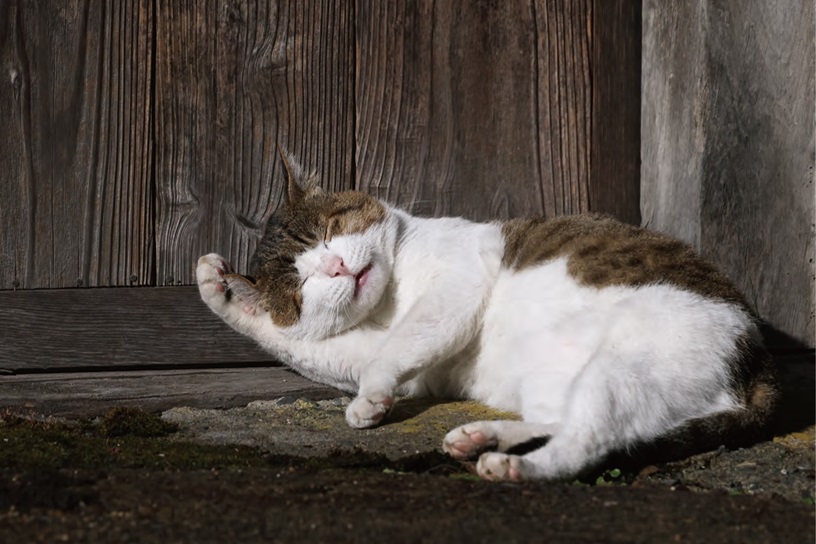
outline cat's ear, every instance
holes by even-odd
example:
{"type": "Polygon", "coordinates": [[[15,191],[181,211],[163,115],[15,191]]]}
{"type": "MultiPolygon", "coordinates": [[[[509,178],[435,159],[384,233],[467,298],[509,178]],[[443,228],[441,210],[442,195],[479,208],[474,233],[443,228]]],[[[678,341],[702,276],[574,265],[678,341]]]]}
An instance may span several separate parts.
{"type": "Polygon", "coordinates": [[[293,156],[278,144],[278,147],[287,177],[287,199],[290,204],[296,203],[308,195],[313,195],[323,193],[323,189],[319,186],[319,178],[315,173],[305,177],[302,166],[295,160],[293,156]]]}

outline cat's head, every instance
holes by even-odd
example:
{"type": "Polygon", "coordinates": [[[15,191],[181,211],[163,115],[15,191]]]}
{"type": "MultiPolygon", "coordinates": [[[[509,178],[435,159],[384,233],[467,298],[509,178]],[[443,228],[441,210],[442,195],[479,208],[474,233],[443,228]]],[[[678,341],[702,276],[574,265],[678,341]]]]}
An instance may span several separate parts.
{"type": "Polygon", "coordinates": [[[370,195],[353,191],[330,193],[320,188],[316,176],[304,176],[301,168],[292,158],[281,152],[288,179],[286,203],[271,216],[252,260],[251,271],[264,308],[269,312],[273,322],[291,336],[307,339],[317,339],[336,334],[357,324],[371,312],[380,300],[391,278],[396,230],[396,219],[384,204],[370,195]]]}

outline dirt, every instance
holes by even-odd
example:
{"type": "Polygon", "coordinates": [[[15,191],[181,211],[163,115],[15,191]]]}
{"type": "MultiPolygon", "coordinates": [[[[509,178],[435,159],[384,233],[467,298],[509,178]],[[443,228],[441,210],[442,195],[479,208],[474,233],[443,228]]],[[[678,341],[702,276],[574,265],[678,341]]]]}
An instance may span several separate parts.
{"type": "Polygon", "coordinates": [[[471,481],[430,474],[403,474],[361,469],[299,470],[273,466],[265,469],[158,472],[117,469],[103,474],[80,471],[43,476],[26,484],[27,498],[0,517],[0,537],[5,542],[43,542],[76,541],[103,542],[352,542],[386,538],[388,542],[539,542],[550,540],[561,542],[813,542],[813,508],[792,504],[769,497],[730,496],[724,493],[701,494],[658,486],[630,487],[587,487],[535,484],[515,485],[471,481]]]}
{"type": "Polygon", "coordinates": [[[258,403],[230,410],[174,409],[159,415],[117,408],[101,420],[55,421],[33,414],[22,418],[7,412],[0,420],[0,542],[355,542],[376,538],[394,542],[492,541],[507,542],[813,542],[815,533],[813,391],[812,366],[788,382],[786,398],[774,438],[746,448],[708,452],[672,462],[626,466],[610,464],[574,482],[512,484],[483,482],[474,477],[471,464],[454,462],[439,451],[440,440],[448,428],[468,420],[506,416],[474,403],[401,402],[382,427],[363,431],[347,428],[342,417],[347,398],[316,402],[292,399],[258,403]]]}

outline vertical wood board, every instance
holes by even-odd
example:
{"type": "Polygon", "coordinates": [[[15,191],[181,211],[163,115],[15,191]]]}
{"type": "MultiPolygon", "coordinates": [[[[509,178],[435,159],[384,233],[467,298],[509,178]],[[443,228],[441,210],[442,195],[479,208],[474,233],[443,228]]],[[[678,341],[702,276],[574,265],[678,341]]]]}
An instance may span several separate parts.
{"type": "Polygon", "coordinates": [[[760,315],[782,334],[781,340],[814,346],[814,234],[814,167],[816,128],[816,23],[813,0],[743,4],[684,5],[647,1],[644,16],[643,205],[645,223],[689,240],[733,278],[760,315]]]}
{"type": "Polygon", "coordinates": [[[642,50],[641,41],[642,14],[641,0],[595,0],[592,17],[592,79],[590,84],[592,96],[591,165],[589,210],[596,212],[608,213],[623,221],[637,225],[641,224],[640,201],[640,159],[641,65],[642,50]]]}
{"type": "Polygon", "coordinates": [[[533,2],[520,0],[505,2],[357,2],[356,152],[358,187],[422,215],[458,215],[481,220],[529,215],[578,212],[588,210],[589,134],[591,111],[590,81],[590,6],[588,2],[533,2]]]}
{"type": "Polygon", "coordinates": [[[50,288],[83,285],[127,285],[151,283],[152,237],[151,149],[148,142],[151,101],[152,5],[148,0],[132,0],[112,3],[72,0],[56,3],[11,1],[0,3],[0,60],[3,72],[0,82],[0,213],[4,227],[0,232],[0,289],[50,288]]]}
{"type": "Polygon", "coordinates": [[[245,270],[267,217],[281,204],[284,179],[276,145],[287,147],[308,169],[318,171],[325,187],[338,191],[352,186],[353,33],[351,4],[310,1],[262,1],[209,0],[205,2],[159,2],[157,21],[156,121],[155,128],[158,211],[156,230],[158,285],[192,283],[193,265],[199,255],[215,251],[230,259],[239,270],[245,270]]]}

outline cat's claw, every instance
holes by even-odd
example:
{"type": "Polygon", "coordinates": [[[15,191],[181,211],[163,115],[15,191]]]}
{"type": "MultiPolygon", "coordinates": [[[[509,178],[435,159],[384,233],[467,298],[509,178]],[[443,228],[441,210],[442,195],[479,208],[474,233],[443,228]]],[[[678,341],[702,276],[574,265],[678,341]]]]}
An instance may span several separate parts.
{"type": "Polygon", "coordinates": [[[355,428],[367,428],[372,427],[380,423],[390,409],[394,402],[393,396],[374,396],[372,397],[360,395],[353,400],[346,409],[346,418],[349,425],[355,428]]]}
{"type": "Polygon", "coordinates": [[[456,428],[448,433],[443,440],[443,450],[455,459],[462,460],[474,458],[480,453],[497,445],[498,441],[496,437],[488,435],[476,425],[472,424],[467,424],[456,428]]]}
{"type": "Polygon", "coordinates": [[[479,476],[484,479],[492,481],[514,481],[516,482],[524,480],[522,467],[523,461],[519,456],[495,452],[488,452],[481,455],[477,464],[476,469],[479,476]]]}

